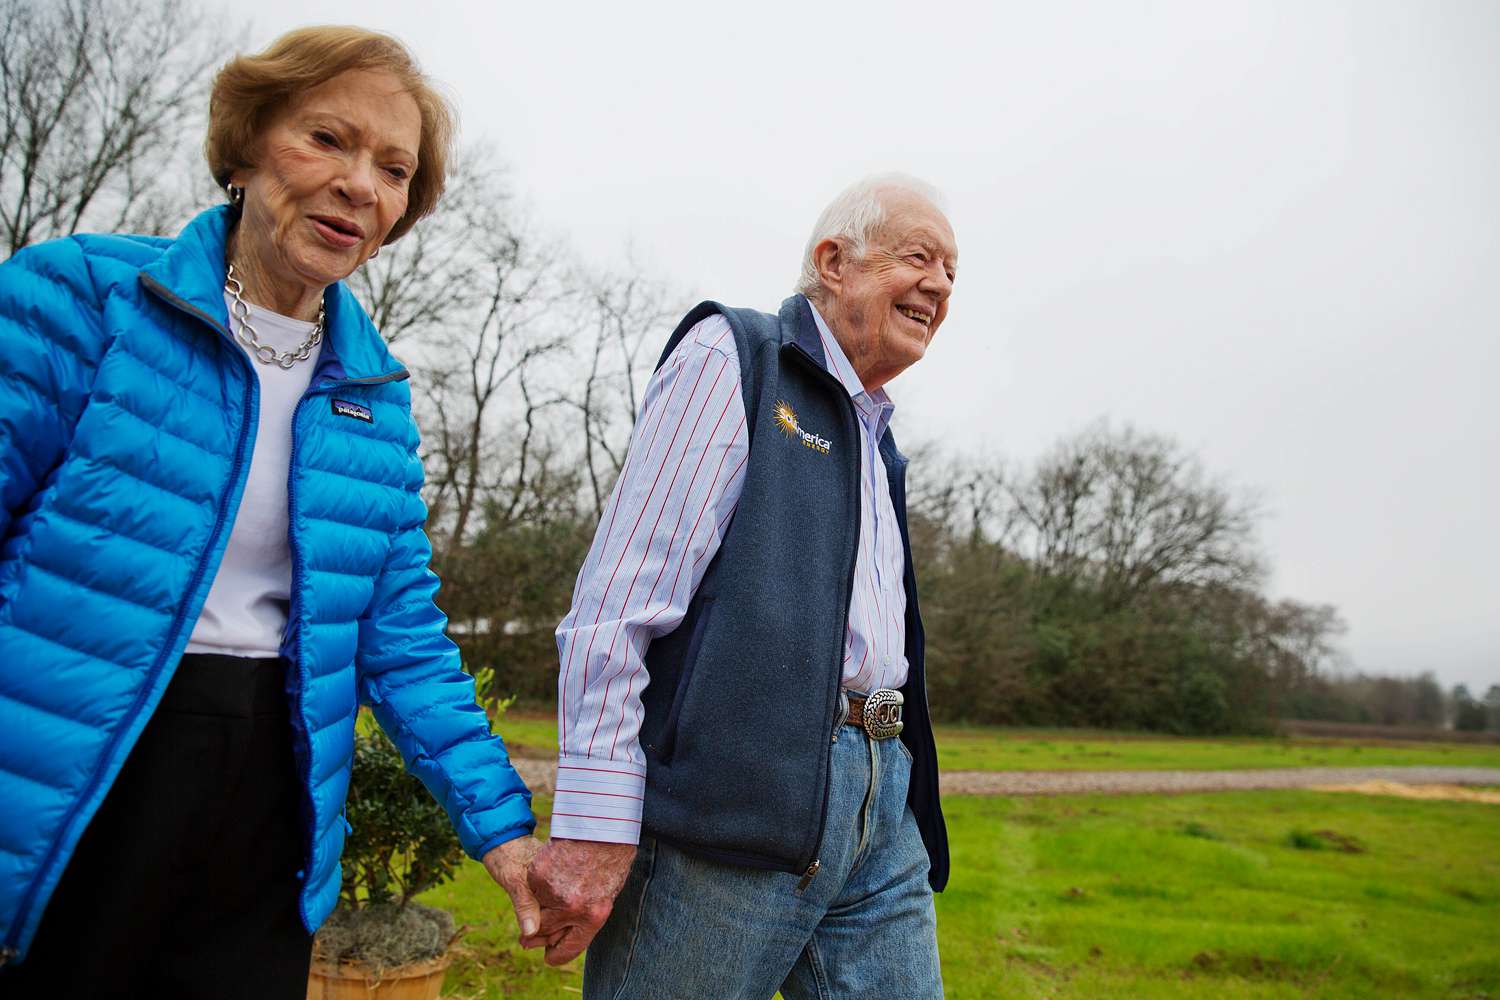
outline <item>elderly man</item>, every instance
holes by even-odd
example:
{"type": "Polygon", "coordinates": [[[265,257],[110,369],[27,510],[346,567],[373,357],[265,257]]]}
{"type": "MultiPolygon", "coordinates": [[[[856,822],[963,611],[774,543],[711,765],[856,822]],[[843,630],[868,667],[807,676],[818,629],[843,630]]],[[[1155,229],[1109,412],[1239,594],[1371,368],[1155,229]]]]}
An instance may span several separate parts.
{"type": "Polygon", "coordinates": [[[571,611],[560,627],[560,759],[550,841],[531,870],[549,962],[568,961],[594,940],[585,969],[585,997],[724,998],[937,997],[942,995],[932,895],[947,882],[948,860],[923,674],[923,641],[905,520],[905,462],[892,440],[886,383],[922,357],[946,314],[957,258],[954,236],[929,187],[908,177],[886,176],[860,182],[840,195],[821,216],[806,249],[798,291],[775,315],[703,303],[673,333],[647,391],[629,456],[578,580],[571,611]]]}

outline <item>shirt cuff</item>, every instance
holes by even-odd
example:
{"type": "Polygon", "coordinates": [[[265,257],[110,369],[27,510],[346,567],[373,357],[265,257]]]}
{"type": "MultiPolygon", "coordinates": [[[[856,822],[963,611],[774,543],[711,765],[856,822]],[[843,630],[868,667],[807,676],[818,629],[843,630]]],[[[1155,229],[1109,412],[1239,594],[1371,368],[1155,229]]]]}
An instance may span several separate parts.
{"type": "Polygon", "coordinates": [[[635,844],[639,842],[645,783],[645,765],[628,761],[562,756],[559,760],[550,832],[550,837],[617,843],[635,844]]]}

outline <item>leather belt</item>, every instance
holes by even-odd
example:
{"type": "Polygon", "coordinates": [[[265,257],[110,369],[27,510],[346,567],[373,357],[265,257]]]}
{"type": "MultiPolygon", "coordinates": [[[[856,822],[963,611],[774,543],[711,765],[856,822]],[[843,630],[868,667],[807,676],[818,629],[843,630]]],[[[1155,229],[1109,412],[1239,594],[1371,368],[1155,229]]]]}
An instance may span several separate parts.
{"type": "Polygon", "coordinates": [[[844,723],[864,730],[870,738],[878,740],[887,739],[899,735],[904,727],[902,712],[904,697],[900,692],[892,689],[879,689],[865,696],[845,692],[849,712],[844,723]]]}

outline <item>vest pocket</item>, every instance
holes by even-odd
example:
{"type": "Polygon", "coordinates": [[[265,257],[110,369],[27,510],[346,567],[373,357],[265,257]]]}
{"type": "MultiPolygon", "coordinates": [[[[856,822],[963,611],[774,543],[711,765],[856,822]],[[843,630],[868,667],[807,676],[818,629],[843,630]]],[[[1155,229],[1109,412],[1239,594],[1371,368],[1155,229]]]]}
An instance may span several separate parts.
{"type": "Polygon", "coordinates": [[[684,655],[683,662],[673,700],[663,727],[660,743],[660,756],[663,761],[670,760],[674,754],[679,716],[693,675],[705,629],[712,612],[714,598],[706,597],[701,602],[684,655]]]}

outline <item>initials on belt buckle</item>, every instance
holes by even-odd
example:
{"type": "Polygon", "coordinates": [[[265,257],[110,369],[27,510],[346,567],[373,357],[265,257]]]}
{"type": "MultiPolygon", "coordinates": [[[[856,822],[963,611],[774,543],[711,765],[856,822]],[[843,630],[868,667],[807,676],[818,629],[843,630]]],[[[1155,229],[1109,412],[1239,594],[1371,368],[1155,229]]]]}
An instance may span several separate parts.
{"type": "Polygon", "coordinates": [[[898,691],[891,689],[878,689],[870,694],[865,701],[863,718],[864,728],[871,739],[881,740],[899,735],[903,731],[902,710],[904,696],[898,691]]]}

